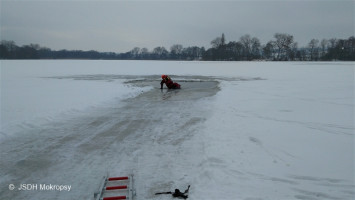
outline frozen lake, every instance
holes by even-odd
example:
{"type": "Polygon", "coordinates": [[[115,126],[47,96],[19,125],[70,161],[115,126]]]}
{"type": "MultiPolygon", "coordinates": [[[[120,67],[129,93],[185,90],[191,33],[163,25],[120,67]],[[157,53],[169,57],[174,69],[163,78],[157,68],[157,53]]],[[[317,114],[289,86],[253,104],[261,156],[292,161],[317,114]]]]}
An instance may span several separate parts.
{"type": "Polygon", "coordinates": [[[99,186],[102,176],[108,173],[112,176],[122,176],[131,174],[135,176],[136,199],[173,199],[168,195],[154,196],[156,192],[172,191],[176,188],[183,190],[191,184],[189,199],[239,199],[243,200],[276,199],[346,199],[355,199],[354,169],[354,62],[185,62],[163,61],[60,61],[1,61],[1,85],[0,182],[0,199],[91,199],[99,186]],[[71,191],[18,191],[19,184],[40,184],[71,185],[71,191]],[[183,86],[181,90],[160,89],[160,74],[167,74],[183,86]],[[10,183],[15,186],[15,190],[9,190],[10,183]]]}

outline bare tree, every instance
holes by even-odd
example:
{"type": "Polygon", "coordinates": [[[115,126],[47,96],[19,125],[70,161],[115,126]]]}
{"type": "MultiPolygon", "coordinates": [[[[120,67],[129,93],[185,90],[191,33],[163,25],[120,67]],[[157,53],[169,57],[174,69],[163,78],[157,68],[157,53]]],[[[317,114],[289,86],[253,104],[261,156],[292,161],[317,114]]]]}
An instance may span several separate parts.
{"type": "Polygon", "coordinates": [[[133,58],[137,59],[139,57],[140,53],[140,48],[138,47],[134,47],[136,48],[133,48],[130,52],[133,58]]]}
{"type": "Polygon", "coordinates": [[[275,49],[275,45],[273,41],[269,41],[265,46],[264,48],[263,46],[263,56],[268,59],[272,59],[274,58],[273,56],[275,49]]]}
{"type": "Polygon", "coordinates": [[[230,42],[226,45],[227,59],[228,60],[240,60],[242,56],[243,52],[243,47],[241,43],[239,42],[230,42]]]}
{"type": "Polygon", "coordinates": [[[147,59],[149,56],[149,50],[148,49],[144,47],[143,49],[142,47],[140,54],[141,52],[141,56],[143,59],[147,59]]]}
{"type": "Polygon", "coordinates": [[[216,48],[216,49],[220,47],[222,44],[222,38],[220,37],[219,37],[215,38],[215,39],[211,41],[212,48],[216,48]]]}
{"type": "Polygon", "coordinates": [[[328,44],[328,40],[324,39],[322,40],[320,46],[321,44],[321,50],[322,50],[321,54],[322,58],[326,53],[328,44]]]}
{"type": "Polygon", "coordinates": [[[258,59],[260,58],[261,50],[260,51],[261,47],[261,44],[259,39],[255,37],[254,36],[251,40],[251,52],[252,56],[254,59],[258,59]]]}
{"type": "Polygon", "coordinates": [[[39,50],[41,48],[40,45],[36,44],[32,44],[32,43],[28,46],[31,48],[36,49],[34,50],[39,50]]]}
{"type": "Polygon", "coordinates": [[[164,48],[166,47],[157,47],[153,49],[153,58],[156,59],[167,59],[169,52],[164,48]]]}
{"type": "Polygon", "coordinates": [[[225,45],[225,36],[223,32],[221,37],[218,37],[211,41],[212,48],[216,48],[217,49],[221,47],[224,47],[225,45]]]}
{"type": "Polygon", "coordinates": [[[183,46],[179,44],[174,44],[176,45],[171,46],[170,51],[171,57],[174,59],[181,59],[181,57],[183,50],[183,46]]]}
{"type": "Polygon", "coordinates": [[[221,40],[221,46],[225,46],[225,37],[224,33],[222,33],[221,40]]]}
{"type": "Polygon", "coordinates": [[[309,43],[308,45],[310,57],[311,60],[318,60],[319,58],[319,40],[316,39],[312,39],[309,43]]]}
{"type": "Polygon", "coordinates": [[[334,38],[330,39],[329,40],[328,45],[328,49],[331,48],[335,48],[338,42],[338,39],[334,38]]]}
{"type": "Polygon", "coordinates": [[[287,53],[290,49],[291,48],[291,44],[295,41],[293,41],[293,36],[288,34],[276,33],[274,36],[276,40],[277,41],[274,41],[275,46],[277,49],[277,59],[280,60],[287,60],[289,59],[287,53]]]}
{"type": "Polygon", "coordinates": [[[15,51],[17,47],[14,41],[10,41],[2,40],[1,43],[3,45],[9,50],[7,51],[15,51]]]}
{"type": "Polygon", "coordinates": [[[296,59],[298,50],[298,44],[299,43],[295,42],[291,44],[290,47],[290,48],[287,53],[288,54],[288,58],[293,61],[296,59]]]}
{"type": "Polygon", "coordinates": [[[243,52],[245,53],[243,53],[246,60],[250,60],[252,48],[252,40],[249,34],[247,34],[245,35],[240,38],[240,42],[243,46],[243,52]]]}

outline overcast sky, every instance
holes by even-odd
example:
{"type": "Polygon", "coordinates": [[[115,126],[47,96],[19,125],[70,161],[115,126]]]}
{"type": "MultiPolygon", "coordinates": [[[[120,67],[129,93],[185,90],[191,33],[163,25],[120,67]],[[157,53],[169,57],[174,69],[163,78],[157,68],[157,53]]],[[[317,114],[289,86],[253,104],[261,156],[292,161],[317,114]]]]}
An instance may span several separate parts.
{"type": "Polygon", "coordinates": [[[355,8],[353,0],[307,0],[249,0],[209,1],[205,0],[193,1],[108,1],[96,0],[56,1],[51,0],[31,1],[7,1],[1,0],[1,40],[14,40],[18,46],[33,43],[56,50],[65,49],[72,50],[76,49],[121,52],[126,52],[136,47],[152,49],[158,46],[164,46],[168,51],[173,44],[181,44],[185,47],[190,46],[196,46],[210,48],[210,41],[224,33],[227,41],[239,41],[240,37],[246,34],[259,38],[263,45],[272,40],[275,33],[287,33],[293,35],[295,40],[300,46],[304,46],[312,39],[328,39],[333,38],[346,39],[354,34],[354,16],[355,8]]]}

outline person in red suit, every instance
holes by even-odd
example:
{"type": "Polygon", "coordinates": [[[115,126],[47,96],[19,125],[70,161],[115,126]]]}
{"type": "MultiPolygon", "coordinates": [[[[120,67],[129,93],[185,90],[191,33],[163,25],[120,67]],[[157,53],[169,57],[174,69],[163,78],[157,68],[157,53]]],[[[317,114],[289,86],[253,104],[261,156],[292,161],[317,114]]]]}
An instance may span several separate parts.
{"type": "Polygon", "coordinates": [[[179,89],[181,88],[180,84],[176,83],[174,83],[168,75],[162,75],[162,80],[160,84],[161,84],[161,89],[163,89],[163,88],[164,82],[166,86],[170,89],[179,89]]]}

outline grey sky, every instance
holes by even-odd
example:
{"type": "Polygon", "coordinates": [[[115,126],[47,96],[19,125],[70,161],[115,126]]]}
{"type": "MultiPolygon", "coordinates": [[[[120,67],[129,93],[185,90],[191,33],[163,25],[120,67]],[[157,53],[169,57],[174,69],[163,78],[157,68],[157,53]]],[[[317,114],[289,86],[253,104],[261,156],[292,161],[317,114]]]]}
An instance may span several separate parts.
{"type": "Polygon", "coordinates": [[[324,39],[337,38],[346,39],[354,34],[354,1],[337,0],[325,1],[315,0],[311,1],[299,0],[273,1],[269,0],[249,1],[234,0],[224,1],[151,1],[147,0],[143,1],[51,1],[47,0],[37,1],[7,1],[1,0],[1,40],[14,40],[17,45],[36,43],[56,50],[63,49],[97,50],[102,51],[125,52],[137,47],[146,47],[150,50],[158,46],[163,46],[168,49],[174,44],[181,44],[185,47],[190,46],[203,46],[210,49],[210,41],[224,33],[227,41],[238,41],[242,35],[248,34],[259,38],[262,44],[274,39],[274,33],[287,33],[293,35],[295,40],[300,46],[304,46],[312,39],[324,39]]]}

